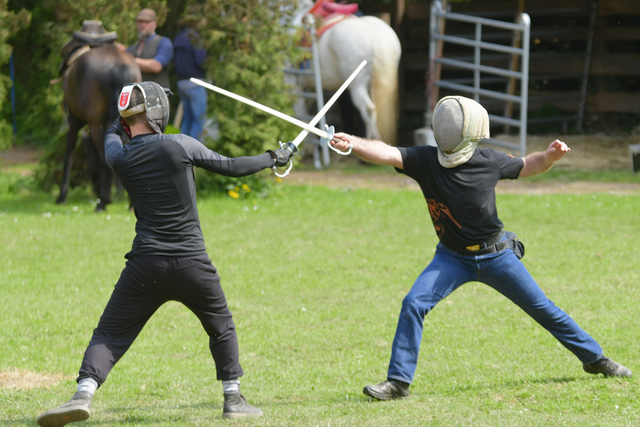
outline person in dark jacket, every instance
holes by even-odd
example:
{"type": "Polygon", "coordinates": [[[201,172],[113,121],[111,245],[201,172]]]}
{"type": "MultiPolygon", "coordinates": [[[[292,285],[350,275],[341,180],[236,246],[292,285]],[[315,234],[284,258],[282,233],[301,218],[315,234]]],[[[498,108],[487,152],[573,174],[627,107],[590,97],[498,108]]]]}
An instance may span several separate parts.
{"type": "Polygon", "coordinates": [[[199,45],[200,35],[194,30],[186,26],[173,41],[174,57],[174,68],[178,77],[177,87],[183,108],[183,114],[180,129],[183,134],[199,139],[203,130],[206,110],[207,110],[207,93],[205,88],[190,81],[191,78],[205,79],[204,63],[207,57],[207,52],[199,45]]]}
{"type": "Polygon", "coordinates": [[[548,299],[520,260],[525,248],[514,233],[504,231],[497,213],[495,187],[500,179],[515,179],[546,172],[571,149],[563,142],[555,139],[544,152],[532,153],[521,159],[489,148],[477,148],[478,142],[489,137],[489,118],[486,110],[474,100],[460,96],[442,98],[434,109],[432,125],[437,146],[392,147],[381,141],[367,140],[343,133],[336,134],[331,145],[344,152],[352,147],[353,153],[365,161],[393,166],[398,171],[416,180],[422,190],[439,242],[433,259],[415,281],[412,288],[403,301],[393,344],[386,380],[378,384],[364,387],[364,394],[382,401],[407,397],[416,371],[425,317],[438,303],[464,284],[473,281],[481,282],[493,288],[517,305],[556,338],[559,342],[576,356],[587,373],[621,377],[632,377],[631,370],[604,356],[602,347],[567,314],[548,299]]]}
{"type": "Polygon", "coordinates": [[[131,251],[125,255],[127,262],[88,345],[79,371],[77,391],[70,401],[40,415],[36,421],[42,427],[57,427],[90,418],[92,398],[97,388],[103,385],[110,371],[130,347],[148,320],[165,302],[173,300],[182,303],[198,317],[209,337],[209,348],[214,360],[218,378],[222,383],[224,399],[223,417],[227,419],[262,416],[262,411],[250,405],[240,392],[240,377],[244,374],[239,359],[238,341],[234,322],[216,269],[207,255],[197,209],[194,176],[194,166],[227,176],[245,176],[273,166],[284,166],[290,161],[291,151],[285,148],[250,157],[228,158],[208,149],[198,141],[186,135],[167,135],[163,133],[169,120],[169,103],[164,89],[154,82],[143,82],[125,86],[120,93],[118,108],[121,116],[110,127],[105,138],[105,160],[118,176],[135,206],[136,232],[131,251]],[[126,133],[132,139],[124,146],[122,140],[126,133]]]}

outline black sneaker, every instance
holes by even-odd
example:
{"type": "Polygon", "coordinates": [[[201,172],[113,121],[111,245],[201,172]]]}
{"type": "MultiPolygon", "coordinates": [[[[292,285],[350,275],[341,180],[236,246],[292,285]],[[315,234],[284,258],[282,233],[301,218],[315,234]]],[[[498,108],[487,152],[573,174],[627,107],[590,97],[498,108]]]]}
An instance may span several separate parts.
{"type": "Polygon", "coordinates": [[[251,417],[259,417],[263,415],[261,410],[252,406],[247,402],[245,397],[239,392],[232,393],[224,393],[224,405],[222,417],[226,419],[233,419],[251,417]]]}
{"type": "Polygon", "coordinates": [[[91,408],[92,394],[83,390],[75,393],[70,401],[46,412],[40,415],[37,419],[37,423],[42,427],[61,427],[69,423],[83,421],[88,419],[91,413],[90,406],[91,408]]]}
{"type": "Polygon", "coordinates": [[[390,379],[375,385],[369,385],[364,387],[363,392],[366,395],[381,400],[391,400],[405,398],[410,395],[409,384],[396,380],[390,379]]]}
{"type": "Polygon", "coordinates": [[[614,376],[627,377],[632,377],[632,374],[631,370],[620,364],[608,358],[604,357],[594,363],[590,364],[583,363],[583,369],[588,373],[594,374],[598,374],[602,373],[606,377],[614,376]]]}

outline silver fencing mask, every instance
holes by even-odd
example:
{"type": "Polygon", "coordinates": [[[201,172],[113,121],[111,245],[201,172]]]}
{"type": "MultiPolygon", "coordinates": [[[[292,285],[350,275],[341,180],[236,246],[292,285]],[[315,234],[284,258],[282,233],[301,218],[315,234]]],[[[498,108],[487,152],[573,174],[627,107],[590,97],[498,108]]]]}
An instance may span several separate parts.
{"type": "Polygon", "coordinates": [[[128,117],[142,112],[146,112],[146,117],[150,127],[157,133],[162,135],[169,121],[170,109],[168,98],[172,93],[155,82],[146,81],[139,83],[133,83],[124,87],[120,94],[118,104],[118,111],[122,117],[128,117]],[[137,87],[142,93],[144,102],[137,105],[132,105],[131,97],[132,91],[137,87]]]}
{"type": "Polygon", "coordinates": [[[477,146],[481,139],[489,138],[489,120],[487,111],[477,101],[461,96],[448,96],[443,98],[437,103],[433,113],[432,124],[435,139],[439,149],[438,154],[439,161],[442,166],[449,168],[455,167],[468,161],[474,153],[477,146]]]}

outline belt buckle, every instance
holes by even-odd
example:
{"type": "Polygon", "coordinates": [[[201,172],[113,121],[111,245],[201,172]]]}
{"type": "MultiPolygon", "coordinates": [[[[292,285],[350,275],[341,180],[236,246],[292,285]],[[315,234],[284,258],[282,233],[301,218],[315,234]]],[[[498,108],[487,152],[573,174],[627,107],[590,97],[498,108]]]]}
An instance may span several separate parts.
{"type": "Polygon", "coordinates": [[[475,244],[477,245],[467,246],[465,249],[469,251],[476,251],[480,250],[480,246],[479,244],[475,244]]]}

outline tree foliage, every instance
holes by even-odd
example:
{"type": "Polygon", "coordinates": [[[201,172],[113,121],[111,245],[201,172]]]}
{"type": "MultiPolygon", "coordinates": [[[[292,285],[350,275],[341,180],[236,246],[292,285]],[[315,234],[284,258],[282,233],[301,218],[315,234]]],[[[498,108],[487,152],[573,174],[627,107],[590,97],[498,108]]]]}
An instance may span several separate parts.
{"type": "MultiPolygon", "coordinates": [[[[26,10],[15,13],[7,9],[8,4],[6,0],[0,0],[0,67],[9,63],[12,52],[12,48],[8,41],[9,37],[18,31],[20,28],[28,26],[31,16],[26,10]]],[[[7,120],[0,116],[0,148],[10,146],[12,129],[7,120]]],[[[12,84],[9,76],[4,73],[0,75],[0,105],[6,105],[5,101],[8,97],[8,91],[12,84]]]]}
{"type": "MultiPolygon", "coordinates": [[[[166,1],[140,2],[136,0],[123,0],[116,2],[108,0],[88,0],[81,2],[70,2],[66,0],[9,0],[9,8],[17,13],[24,13],[28,10],[32,16],[30,25],[17,32],[10,40],[13,47],[16,72],[15,88],[18,114],[17,119],[19,137],[22,141],[47,146],[59,139],[59,134],[65,132],[62,88],[60,84],[52,85],[49,81],[56,78],[62,62],[60,51],[63,46],[82,25],[84,20],[100,20],[107,31],[117,31],[118,41],[126,45],[132,43],[136,37],[135,15],[144,6],[154,7],[161,23],[169,13],[166,1]]],[[[7,115],[6,108],[2,114],[7,115]]]]}
{"type": "MultiPolygon", "coordinates": [[[[293,114],[291,89],[285,84],[282,70],[286,62],[297,57],[300,51],[296,48],[299,35],[288,25],[297,5],[289,0],[156,0],[150,1],[128,0],[88,0],[81,2],[70,2],[66,0],[0,0],[0,5],[8,4],[11,16],[30,13],[32,17],[30,26],[24,26],[7,41],[13,46],[16,66],[17,121],[19,137],[23,142],[34,143],[57,155],[45,167],[48,171],[44,176],[55,177],[58,173],[49,173],[64,151],[66,128],[64,115],[62,86],[49,84],[58,74],[62,60],[60,49],[82,25],[84,20],[100,20],[107,31],[117,31],[119,43],[130,46],[136,39],[135,16],[141,8],[150,7],[156,11],[158,18],[158,33],[171,39],[177,35],[177,20],[182,18],[201,34],[201,44],[208,50],[207,79],[216,85],[286,113],[293,114]]],[[[220,139],[205,141],[209,147],[229,157],[258,154],[278,146],[278,141],[291,140],[298,131],[293,126],[236,101],[210,92],[209,113],[219,123],[220,139]]],[[[3,30],[0,34],[0,60],[4,59],[6,32],[3,19],[13,21],[0,15],[3,30]]],[[[10,107],[3,106],[1,119],[10,115],[10,107]]],[[[5,88],[0,81],[0,97],[5,88]]],[[[171,74],[174,87],[176,78],[171,74]]]]}
{"type": "MultiPolygon", "coordinates": [[[[198,1],[192,0],[187,5],[184,17],[185,22],[201,34],[201,43],[209,53],[206,65],[208,79],[215,85],[293,116],[291,88],[285,83],[282,70],[288,62],[298,60],[302,54],[298,46],[300,34],[289,25],[296,8],[296,2],[284,0],[237,0],[233,1],[213,0],[198,1]]],[[[298,130],[284,121],[227,97],[212,92],[209,97],[209,112],[218,122],[220,137],[216,140],[205,141],[210,148],[227,156],[255,155],[278,147],[278,142],[292,140],[298,130]]],[[[200,174],[199,184],[206,180],[224,191],[237,184],[223,177],[200,174]]],[[[261,185],[254,180],[253,185],[261,185]]]]}

